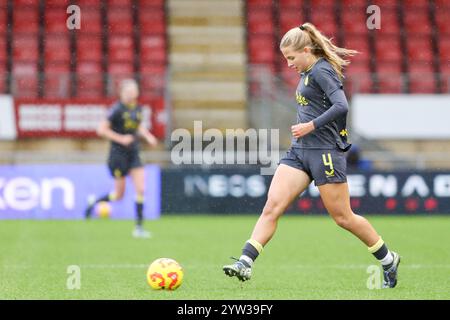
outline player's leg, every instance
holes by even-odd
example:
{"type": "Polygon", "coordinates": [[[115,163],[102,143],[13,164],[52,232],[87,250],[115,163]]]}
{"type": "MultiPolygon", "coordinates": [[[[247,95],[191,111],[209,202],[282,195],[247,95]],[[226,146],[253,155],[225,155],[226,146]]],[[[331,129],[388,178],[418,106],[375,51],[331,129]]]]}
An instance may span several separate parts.
{"type": "Polygon", "coordinates": [[[125,178],[121,176],[117,176],[114,180],[114,190],[109,193],[94,199],[91,199],[85,211],[85,216],[88,220],[92,214],[93,209],[97,203],[102,202],[110,202],[117,201],[122,199],[125,191],[125,178]]]}
{"type": "Polygon", "coordinates": [[[266,203],[262,212],[253,230],[251,237],[245,244],[239,261],[231,265],[224,266],[223,269],[228,276],[236,276],[242,281],[248,280],[251,276],[251,268],[254,261],[261,252],[264,246],[269,242],[276,230],[278,220],[295,198],[305,190],[311,181],[310,177],[303,171],[285,164],[280,164],[275,173],[270,186],[266,203]]]}
{"type": "Polygon", "coordinates": [[[130,176],[132,180],[135,189],[136,195],[135,203],[136,215],[136,227],[133,232],[133,236],[138,237],[146,238],[150,237],[150,233],[144,230],[143,228],[144,214],[143,216],[144,204],[145,180],[145,172],[144,167],[140,166],[141,167],[135,167],[130,170],[130,176]]]}
{"type": "Polygon", "coordinates": [[[349,231],[361,240],[367,246],[369,251],[379,260],[383,267],[385,280],[384,287],[395,287],[397,280],[397,268],[400,261],[400,257],[397,253],[389,251],[385,243],[368,220],[361,216],[354,213],[351,208],[349,192],[347,183],[331,183],[318,186],[323,203],[325,207],[336,223],[339,226],[349,231]]]}
{"type": "Polygon", "coordinates": [[[110,174],[114,179],[114,190],[109,193],[93,199],[89,199],[88,205],[85,211],[85,217],[88,219],[92,214],[93,209],[97,203],[104,201],[109,202],[116,201],[122,199],[125,191],[125,177],[127,173],[127,160],[124,155],[118,152],[111,151],[109,155],[107,164],[110,174]]]}

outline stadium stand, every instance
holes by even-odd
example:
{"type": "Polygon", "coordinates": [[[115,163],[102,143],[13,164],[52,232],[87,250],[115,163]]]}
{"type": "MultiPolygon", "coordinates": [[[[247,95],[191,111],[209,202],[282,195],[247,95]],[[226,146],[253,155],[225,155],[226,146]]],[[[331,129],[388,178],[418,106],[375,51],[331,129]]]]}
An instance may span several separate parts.
{"type": "Polygon", "coordinates": [[[218,1],[184,0],[76,0],[82,11],[81,30],[69,30],[66,25],[66,9],[74,0],[2,0],[0,6],[0,93],[12,94],[15,98],[110,99],[114,98],[117,82],[125,77],[135,77],[140,83],[143,98],[150,99],[170,97],[172,127],[191,128],[193,119],[204,119],[206,126],[223,129],[231,122],[236,127],[248,127],[248,102],[254,92],[255,84],[248,79],[258,75],[250,66],[262,66],[289,88],[295,88],[299,77],[289,69],[278,48],[281,37],[289,28],[307,21],[313,22],[339,45],[360,51],[346,71],[345,87],[349,97],[356,93],[450,93],[450,0],[384,0],[379,5],[382,11],[381,30],[367,30],[365,9],[372,3],[366,0],[244,0],[218,1]]]}
{"type": "Polygon", "coordinates": [[[366,93],[448,93],[448,71],[450,31],[447,19],[450,15],[449,2],[441,0],[401,1],[394,0],[382,1],[379,5],[382,11],[381,30],[368,30],[365,23],[367,16],[364,9],[372,3],[364,0],[350,1],[324,0],[318,1],[302,0],[256,1],[248,0],[247,5],[247,18],[249,26],[248,47],[249,62],[253,64],[263,64],[268,66],[294,87],[296,80],[286,69],[285,61],[278,59],[278,44],[283,34],[291,27],[309,21],[313,23],[328,36],[333,36],[335,41],[339,45],[358,50],[360,54],[351,59],[353,63],[347,70],[347,86],[349,93],[359,92],[366,93]],[[269,47],[272,42],[275,52],[257,50],[262,47],[269,47]],[[261,23],[273,16],[274,23],[261,23]]]}
{"type": "MultiPolygon", "coordinates": [[[[77,1],[83,12],[82,28],[73,33],[64,25],[68,15],[64,10],[71,2],[67,1],[12,0],[3,2],[0,14],[0,68],[13,76],[4,76],[0,89],[21,97],[69,97],[78,96],[101,97],[112,93],[113,85],[123,77],[134,76],[143,81],[144,93],[150,96],[161,95],[162,86],[154,78],[161,76],[169,59],[166,20],[166,2],[162,0],[133,1],[129,0],[77,1]],[[111,71],[111,78],[99,75],[99,69],[104,73],[111,71]],[[86,74],[98,75],[86,80],[86,74]],[[7,50],[13,51],[11,58],[7,50]]],[[[279,57],[277,46],[282,35],[291,27],[305,21],[314,22],[326,35],[333,35],[338,44],[359,50],[361,54],[353,58],[354,65],[348,69],[348,82],[359,82],[348,86],[354,91],[381,93],[431,93],[448,92],[448,61],[450,44],[450,28],[447,20],[450,13],[449,1],[439,0],[401,1],[393,0],[383,1],[380,5],[382,12],[382,28],[373,32],[365,27],[366,16],[361,8],[368,5],[369,1],[305,0],[249,0],[245,2],[248,42],[247,51],[249,63],[267,65],[289,83],[294,84],[295,80],[286,71],[285,63],[279,57]],[[389,75],[384,72],[397,64],[402,66],[400,71],[394,66],[389,75]],[[274,50],[259,50],[263,47],[274,50]]],[[[206,30],[215,23],[220,28],[220,14],[207,17],[193,17],[188,8],[197,8],[197,3],[171,1],[170,13],[175,52],[174,57],[178,55],[177,34],[187,28],[202,27],[206,30]],[[210,21],[200,27],[198,21],[210,21]]],[[[231,11],[227,18],[240,20],[239,13],[231,11]]]]}
{"type": "Polygon", "coordinates": [[[114,95],[114,87],[121,78],[134,76],[145,88],[144,94],[150,97],[163,96],[163,85],[155,85],[159,80],[163,82],[167,59],[166,42],[166,20],[165,1],[159,0],[125,1],[127,0],[77,1],[82,13],[81,28],[77,30],[69,30],[66,25],[67,16],[66,9],[72,1],[13,0],[4,2],[0,15],[0,69],[13,76],[4,78],[0,86],[1,92],[10,92],[16,97],[66,98],[73,97],[99,98],[114,95]],[[9,58],[7,44],[12,43],[12,54],[9,58]],[[156,69],[160,70],[156,74],[148,73],[156,69]]]}

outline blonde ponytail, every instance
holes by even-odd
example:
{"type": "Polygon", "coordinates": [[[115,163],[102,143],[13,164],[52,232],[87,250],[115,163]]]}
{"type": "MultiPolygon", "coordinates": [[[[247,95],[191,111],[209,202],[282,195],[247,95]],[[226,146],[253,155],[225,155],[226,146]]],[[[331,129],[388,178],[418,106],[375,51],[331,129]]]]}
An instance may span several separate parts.
{"type": "Polygon", "coordinates": [[[349,60],[343,58],[347,56],[352,56],[358,53],[358,51],[338,47],[333,44],[330,39],[325,36],[311,23],[305,23],[299,27],[294,28],[288,31],[283,37],[280,43],[280,49],[285,47],[292,46],[294,50],[300,50],[307,46],[311,47],[311,52],[316,56],[325,58],[333,67],[340,78],[343,78],[343,68],[349,64],[349,60]]]}

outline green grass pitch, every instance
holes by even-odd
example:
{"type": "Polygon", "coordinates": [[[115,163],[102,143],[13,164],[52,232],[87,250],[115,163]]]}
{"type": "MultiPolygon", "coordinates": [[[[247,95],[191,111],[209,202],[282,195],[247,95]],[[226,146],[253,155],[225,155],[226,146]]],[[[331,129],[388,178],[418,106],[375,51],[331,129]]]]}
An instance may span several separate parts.
{"type": "Polygon", "coordinates": [[[8,220],[0,222],[0,299],[232,299],[407,299],[450,299],[450,216],[400,216],[396,217],[367,216],[390,247],[402,255],[399,275],[399,284],[395,289],[371,290],[367,288],[368,266],[378,264],[362,243],[348,232],[337,227],[328,216],[285,216],[280,220],[276,234],[256,263],[251,281],[242,283],[223,274],[222,265],[230,263],[230,256],[239,257],[242,245],[249,237],[257,216],[238,216],[182,215],[164,217],[154,221],[147,221],[146,226],[155,234],[151,240],[131,238],[133,221],[103,220],[81,221],[44,221],[8,220]],[[177,291],[154,291],[146,284],[146,268],[153,260],[161,257],[171,257],[181,263],[185,271],[184,282],[177,291]],[[67,267],[71,265],[79,265],[81,273],[81,289],[67,290],[67,267]]]}

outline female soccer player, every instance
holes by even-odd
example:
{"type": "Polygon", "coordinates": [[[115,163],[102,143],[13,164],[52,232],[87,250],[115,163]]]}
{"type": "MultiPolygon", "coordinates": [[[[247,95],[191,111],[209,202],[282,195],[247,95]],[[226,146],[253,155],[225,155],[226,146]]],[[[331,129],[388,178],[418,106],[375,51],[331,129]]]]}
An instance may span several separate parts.
{"type": "Polygon", "coordinates": [[[125,191],[125,177],[130,174],[136,193],[136,227],[133,232],[134,237],[146,238],[150,237],[150,233],[143,229],[143,217],[144,195],[145,182],[144,169],[139,156],[139,145],[138,136],[142,136],[149,145],[153,146],[157,146],[157,140],[145,127],[141,122],[142,118],[142,108],[138,104],[139,89],[136,81],[130,79],[122,81],[120,85],[120,101],[114,104],[111,108],[107,119],[101,122],[97,130],[98,135],[111,141],[110,152],[108,162],[109,170],[115,181],[114,186],[114,191],[97,199],[89,204],[85,212],[86,218],[89,218],[96,203],[103,201],[116,201],[122,199],[125,191]]]}
{"type": "Polygon", "coordinates": [[[394,288],[397,282],[397,269],[401,258],[396,252],[391,252],[372,226],[364,217],[355,214],[350,207],[350,199],[346,176],[346,158],[344,154],[351,146],[347,141],[346,118],[348,107],[342,84],[343,68],[350,63],[342,57],[354,55],[356,51],[337,47],[310,23],[306,23],[301,26],[289,30],[283,37],[280,43],[280,49],[290,68],[302,75],[296,91],[297,111],[297,124],[290,127],[293,137],[292,144],[285,157],[281,159],[268,192],[268,199],[249,239],[244,245],[240,259],[233,264],[224,266],[223,271],[229,276],[235,276],[242,281],[250,280],[253,263],[275,232],[278,220],[287,208],[308,186],[313,180],[318,187],[323,203],[337,225],[349,231],[362,241],[383,266],[384,274],[383,287],[394,288]]]}

